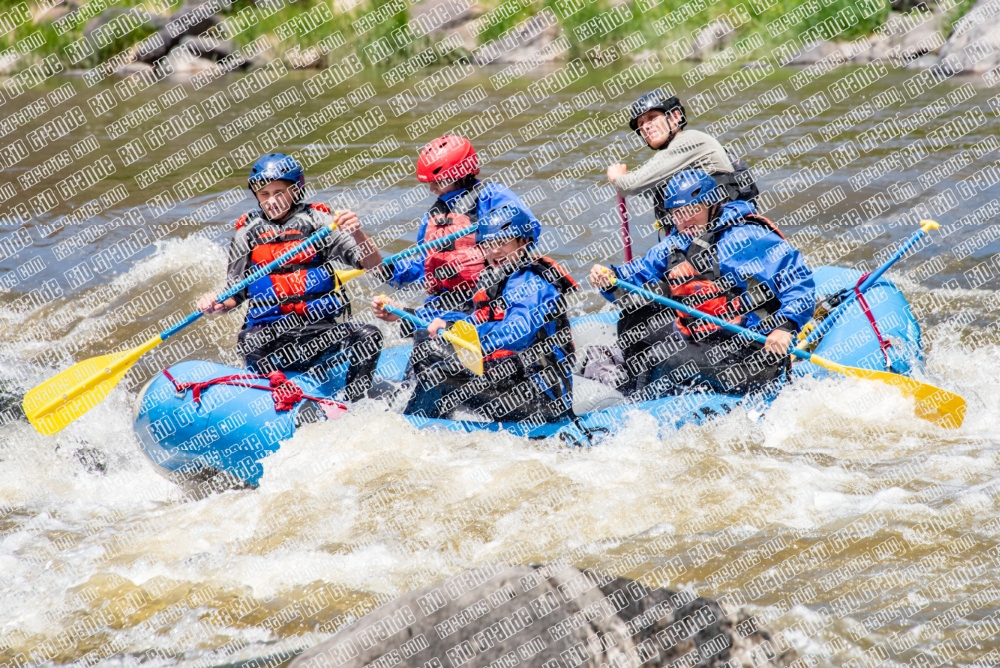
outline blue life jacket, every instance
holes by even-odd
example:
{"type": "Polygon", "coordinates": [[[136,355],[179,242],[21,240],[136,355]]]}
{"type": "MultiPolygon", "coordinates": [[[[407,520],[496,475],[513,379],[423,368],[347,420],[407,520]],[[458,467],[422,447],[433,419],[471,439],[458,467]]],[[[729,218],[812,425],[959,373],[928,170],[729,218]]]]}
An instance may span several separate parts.
{"type": "MultiPolygon", "coordinates": [[[[800,252],[791,246],[769,220],[757,214],[752,203],[740,200],[726,203],[708,230],[698,238],[683,235],[674,229],[643,257],[625,265],[611,267],[619,278],[644,285],[659,284],[661,293],[729,321],[768,332],[777,327],[796,332],[812,317],[815,304],[814,279],[800,252]]],[[[687,336],[716,331],[716,326],[680,313],[676,323],[679,332],[687,336]]],[[[614,302],[614,292],[603,292],[605,297],[614,302]]]]}

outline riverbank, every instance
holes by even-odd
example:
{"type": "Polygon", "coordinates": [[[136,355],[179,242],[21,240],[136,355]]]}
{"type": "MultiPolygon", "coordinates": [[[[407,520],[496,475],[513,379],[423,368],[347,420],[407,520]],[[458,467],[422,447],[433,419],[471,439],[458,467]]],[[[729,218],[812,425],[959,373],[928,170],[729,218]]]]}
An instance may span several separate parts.
{"type": "MultiPolygon", "coordinates": [[[[930,67],[932,61],[919,59],[942,49],[956,22],[973,8],[973,0],[947,0],[914,6],[909,0],[785,0],[690,0],[686,2],[595,0],[425,0],[413,4],[398,0],[122,0],[108,8],[108,1],[44,0],[30,9],[23,3],[0,16],[7,33],[0,38],[0,74],[14,74],[35,67],[46,71],[79,70],[106,75],[165,65],[180,71],[202,71],[221,65],[229,70],[260,66],[280,59],[289,69],[337,67],[415,70],[465,59],[478,65],[539,62],[579,58],[597,67],[655,57],[668,64],[697,60],[700,77],[737,64],[794,65],[864,63],[883,56],[930,67]]],[[[993,12],[984,12],[987,25],[994,20],[993,12]]]]}

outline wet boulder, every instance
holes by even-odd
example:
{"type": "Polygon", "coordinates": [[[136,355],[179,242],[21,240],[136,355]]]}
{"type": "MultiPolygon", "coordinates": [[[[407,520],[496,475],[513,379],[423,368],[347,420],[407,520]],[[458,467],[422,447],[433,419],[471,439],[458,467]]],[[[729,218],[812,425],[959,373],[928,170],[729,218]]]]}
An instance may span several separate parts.
{"type": "Polygon", "coordinates": [[[992,87],[1000,77],[991,71],[1000,65],[1000,13],[997,12],[994,0],[978,0],[969,12],[956,22],[950,35],[940,51],[941,60],[951,57],[949,62],[956,62],[961,65],[965,74],[989,72],[986,83],[992,87]]]}
{"type": "Polygon", "coordinates": [[[562,565],[483,567],[462,573],[439,585],[405,594],[361,618],[350,622],[331,638],[299,655],[290,668],[360,668],[369,664],[402,668],[432,666],[520,666],[527,668],[569,665],[579,668],[634,665],[665,667],[682,660],[686,666],[717,666],[735,657],[762,666],[785,666],[795,658],[792,652],[760,651],[767,639],[760,633],[733,634],[737,620],[727,615],[717,603],[687,591],[651,590],[632,580],[603,576],[562,565]]]}

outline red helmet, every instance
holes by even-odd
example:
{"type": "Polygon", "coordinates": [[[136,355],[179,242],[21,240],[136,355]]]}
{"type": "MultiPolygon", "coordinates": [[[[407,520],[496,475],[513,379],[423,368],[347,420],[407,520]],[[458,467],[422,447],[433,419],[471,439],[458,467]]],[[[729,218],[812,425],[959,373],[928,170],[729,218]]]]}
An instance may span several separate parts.
{"type": "Polygon", "coordinates": [[[477,155],[470,141],[462,137],[451,135],[445,135],[430,142],[422,149],[417,162],[417,177],[420,182],[454,181],[466,176],[479,174],[479,167],[477,155]]]}

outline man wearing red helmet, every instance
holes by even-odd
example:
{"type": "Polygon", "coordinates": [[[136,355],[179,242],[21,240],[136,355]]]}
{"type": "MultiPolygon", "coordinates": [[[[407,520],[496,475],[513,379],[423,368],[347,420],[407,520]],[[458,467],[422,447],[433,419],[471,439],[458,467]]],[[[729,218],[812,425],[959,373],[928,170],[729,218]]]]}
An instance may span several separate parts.
{"type": "MultiPolygon", "coordinates": [[[[485,264],[483,253],[477,246],[474,226],[491,214],[503,210],[512,215],[521,215],[529,220],[537,238],[541,231],[539,221],[517,195],[501,184],[477,179],[480,170],[476,152],[469,140],[455,135],[445,135],[431,141],[422,149],[417,162],[417,180],[428,184],[430,192],[438,198],[423,217],[417,233],[417,243],[423,243],[452,234],[466,227],[470,229],[469,235],[458,239],[421,257],[407,259],[394,264],[390,283],[396,286],[423,281],[429,295],[425,307],[436,307],[443,311],[471,311],[472,294],[485,264]]],[[[382,317],[384,312],[376,308],[376,314],[382,317]]]]}

